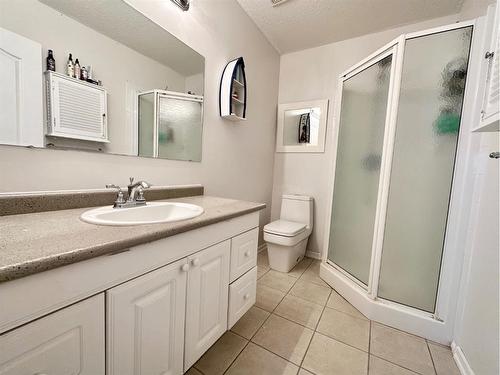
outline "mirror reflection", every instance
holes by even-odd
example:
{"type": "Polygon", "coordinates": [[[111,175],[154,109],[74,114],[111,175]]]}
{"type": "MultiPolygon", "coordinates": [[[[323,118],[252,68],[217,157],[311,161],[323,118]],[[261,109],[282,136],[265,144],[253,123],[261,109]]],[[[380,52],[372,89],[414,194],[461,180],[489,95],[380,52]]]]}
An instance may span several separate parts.
{"type": "Polygon", "coordinates": [[[289,110],[286,110],[284,114],[284,118],[283,141],[284,145],[293,145],[305,144],[318,145],[319,125],[321,115],[321,111],[319,107],[315,107],[313,108],[305,108],[289,110]]]}
{"type": "Polygon", "coordinates": [[[158,25],[121,0],[97,0],[77,1],[55,0],[21,0],[0,2],[0,58],[1,84],[0,118],[1,122],[0,143],[27,146],[80,149],[119,154],[182,160],[201,161],[202,145],[204,70],[204,58],[158,25]]]}

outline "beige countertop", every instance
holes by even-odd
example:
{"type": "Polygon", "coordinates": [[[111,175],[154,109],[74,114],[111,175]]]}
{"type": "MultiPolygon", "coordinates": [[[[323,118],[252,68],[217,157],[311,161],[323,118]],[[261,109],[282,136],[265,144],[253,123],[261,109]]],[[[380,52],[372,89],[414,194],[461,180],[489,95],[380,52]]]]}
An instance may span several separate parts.
{"type": "Polygon", "coordinates": [[[196,218],[177,222],[134,226],[103,226],[85,223],[79,219],[81,213],[91,208],[83,208],[15,215],[0,217],[0,282],[7,281],[117,251],[148,242],[171,236],[265,208],[265,204],[205,196],[174,198],[172,201],[196,204],[204,208],[205,212],[196,218]]]}

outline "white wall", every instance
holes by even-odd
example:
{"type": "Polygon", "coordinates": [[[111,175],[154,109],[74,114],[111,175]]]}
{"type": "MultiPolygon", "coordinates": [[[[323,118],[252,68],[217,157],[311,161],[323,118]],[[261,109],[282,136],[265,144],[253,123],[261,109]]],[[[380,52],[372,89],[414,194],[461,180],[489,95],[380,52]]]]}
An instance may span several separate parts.
{"type": "MultiPolygon", "coordinates": [[[[500,275],[499,268],[500,264],[499,251],[500,247],[499,196],[499,161],[488,158],[489,152],[500,150],[499,133],[477,133],[473,134],[475,145],[474,157],[475,161],[472,176],[473,189],[471,196],[471,211],[465,246],[464,263],[460,285],[460,293],[458,301],[457,314],[454,332],[454,343],[458,346],[465,357],[468,365],[475,375],[496,375],[500,373],[499,361],[500,349],[500,328],[499,283],[500,275]]],[[[468,18],[485,15],[487,6],[493,1],[481,0],[465,0],[461,13],[462,17],[468,18]]],[[[479,107],[477,112],[476,127],[479,117],[479,107]]]]}
{"type": "MultiPolygon", "coordinates": [[[[108,93],[108,119],[110,144],[103,148],[108,152],[123,154],[133,154],[130,143],[132,129],[125,129],[126,119],[126,88],[127,82],[142,90],[163,89],[168,82],[169,90],[185,92],[185,77],[170,68],[123,45],[36,0],[23,0],[19,1],[0,1],[0,26],[42,44],[43,70],[45,70],[45,59],[48,49],[53,49],[56,60],[56,71],[65,74],[67,58],[70,52],[73,56],[73,61],[78,58],[81,66],[92,65],[94,78],[101,80],[108,93]]],[[[52,143],[63,146],[68,145],[95,149],[103,146],[79,141],[63,141],[59,139],[49,139],[52,143]]]]}
{"type": "Polygon", "coordinates": [[[261,215],[261,226],[269,221],[271,199],[279,67],[279,55],[235,1],[193,1],[189,12],[183,12],[170,1],[162,0],[133,0],[129,2],[205,57],[205,96],[202,163],[196,163],[110,155],[72,151],[61,151],[0,146],[0,192],[95,188],[101,188],[107,183],[126,184],[129,176],[147,180],[157,185],[200,183],[206,187],[206,194],[266,203],[268,207],[261,215]],[[235,123],[221,119],[218,112],[219,78],[227,61],[242,55],[245,59],[248,85],[248,98],[247,121],[235,123]]]}
{"type": "Polygon", "coordinates": [[[273,219],[279,217],[282,193],[298,193],[312,196],[315,200],[315,206],[314,229],[308,245],[308,251],[320,253],[324,248],[324,231],[328,208],[329,186],[332,177],[331,166],[333,160],[332,147],[332,129],[334,122],[333,113],[337,91],[338,78],[339,74],[401,34],[425,29],[458,21],[459,16],[448,16],[343,41],[283,55],[281,56],[280,67],[279,94],[278,102],[282,103],[318,99],[330,99],[327,126],[325,153],[304,154],[292,153],[276,153],[275,158],[272,208],[271,215],[273,219]]]}

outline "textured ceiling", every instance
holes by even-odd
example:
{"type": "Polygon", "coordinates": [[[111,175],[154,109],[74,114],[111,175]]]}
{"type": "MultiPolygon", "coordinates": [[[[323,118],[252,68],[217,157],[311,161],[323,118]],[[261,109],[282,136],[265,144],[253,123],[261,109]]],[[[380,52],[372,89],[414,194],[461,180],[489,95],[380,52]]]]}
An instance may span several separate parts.
{"type": "Polygon", "coordinates": [[[169,67],[185,76],[204,73],[204,58],[164,29],[121,0],[40,0],[40,1],[83,24],[169,67]]]}
{"type": "Polygon", "coordinates": [[[286,53],[313,47],[351,38],[407,24],[452,14],[458,13],[464,0],[289,0],[276,7],[272,7],[271,0],[237,0],[245,11],[253,20],[277,50],[281,53],[286,53]]]}

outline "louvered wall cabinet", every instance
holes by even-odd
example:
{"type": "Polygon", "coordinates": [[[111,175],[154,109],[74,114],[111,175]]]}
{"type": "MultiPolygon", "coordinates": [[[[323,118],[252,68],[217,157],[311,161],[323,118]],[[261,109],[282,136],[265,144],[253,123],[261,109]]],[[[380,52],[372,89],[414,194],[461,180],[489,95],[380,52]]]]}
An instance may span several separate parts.
{"type": "Polygon", "coordinates": [[[107,92],[103,87],[92,84],[54,72],[49,71],[45,73],[46,89],[47,111],[47,124],[46,135],[53,137],[60,137],[105,143],[109,143],[108,137],[107,120],[107,92]]]}

